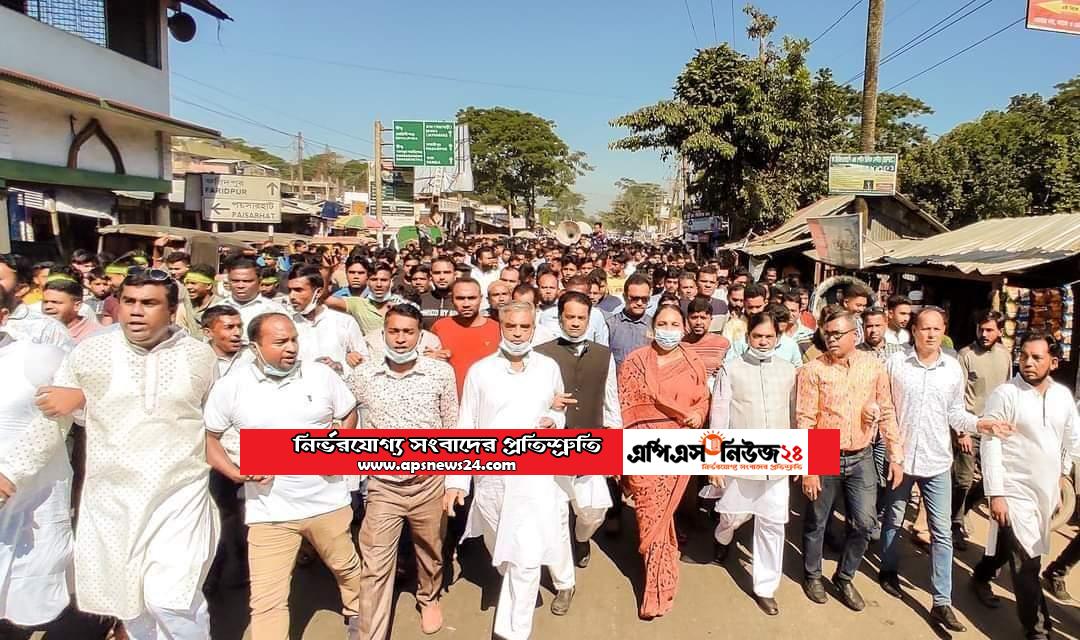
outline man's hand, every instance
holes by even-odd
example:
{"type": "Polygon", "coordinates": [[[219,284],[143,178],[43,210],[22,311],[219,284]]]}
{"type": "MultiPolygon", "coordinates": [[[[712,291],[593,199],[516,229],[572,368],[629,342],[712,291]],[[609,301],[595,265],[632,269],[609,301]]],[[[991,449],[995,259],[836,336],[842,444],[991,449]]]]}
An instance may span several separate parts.
{"type": "Polygon", "coordinates": [[[1009,511],[1007,503],[1004,497],[1000,496],[996,496],[990,498],[991,517],[999,526],[1004,527],[1009,526],[1009,511]]]}
{"type": "Polygon", "coordinates": [[[904,473],[902,464],[896,463],[889,463],[888,478],[891,481],[890,488],[895,489],[901,484],[903,480],[904,473]]]}
{"type": "Polygon", "coordinates": [[[553,419],[549,417],[542,417],[538,423],[538,428],[544,429],[548,429],[555,428],[555,423],[553,419]]]}
{"type": "Polygon", "coordinates": [[[457,489],[446,489],[443,498],[443,507],[448,517],[455,517],[455,506],[459,505],[464,506],[464,491],[457,489]]]}
{"type": "Polygon", "coordinates": [[[982,434],[992,435],[1001,438],[1005,438],[1011,435],[1015,430],[1012,425],[1004,421],[986,418],[977,420],[977,430],[982,434]]]}
{"type": "Polygon", "coordinates": [[[333,369],[337,373],[340,375],[343,373],[343,368],[341,364],[327,357],[320,357],[316,361],[326,365],[333,369]]]}
{"type": "Polygon", "coordinates": [[[694,412],[683,419],[682,424],[686,427],[694,429],[700,428],[703,424],[703,418],[698,412],[694,412]]]}
{"type": "Polygon", "coordinates": [[[346,360],[349,366],[354,368],[360,365],[364,360],[363,355],[358,352],[350,352],[346,354],[346,360]]]}
{"type": "Polygon", "coordinates": [[[877,422],[880,418],[880,406],[875,402],[871,402],[864,406],[862,413],[862,420],[864,425],[871,425],[877,422]]]}
{"type": "Polygon", "coordinates": [[[711,475],[707,477],[709,482],[712,486],[720,488],[725,488],[725,481],[724,476],[718,475],[711,475]]]}
{"type": "Polygon", "coordinates": [[[573,394],[569,393],[556,393],[551,409],[560,411],[564,410],[569,406],[575,405],[579,402],[573,398],[573,394]]]}
{"type": "Polygon", "coordinates": [[[53,418],[70,415],[84,406],[85,398],[82,390],[74,388],[46,386],[38,388],[35,398],[35,403],[45,416],[53,418]]]}
{"type": "Polygon", "coordinates": [[[16,491],[15,485],[4,475],[0,473],[0,502],[5,501],[13,497],[16,491]]]}
{"type": "Polygon", "coordinates": [[[451,355],[450,351],[445,349],[427,349],[423,352],[425,356],[444,361],[448,361],[451,355]]]}
{"type": "Polygon", "coordinates": [[[821,480],[819,476],[813,475],[803,476],[802,483],[803,492],[809,500],[813,501],[817,499],[821,491],[821,480]]]}
{"type": "Polygon", "coordinates": [[[273,481],[274,475],[246,475],[242,477],[244,482],[253,482],[262,485],[266,485],[273,481]]]}
{"type": "Polygon", "coordinates": [[[960,451],[966,454],[972,454],[974,451],[974,443],[972,437],[968,434],[961,434],[957,439],[957,445],[960,451]]]}

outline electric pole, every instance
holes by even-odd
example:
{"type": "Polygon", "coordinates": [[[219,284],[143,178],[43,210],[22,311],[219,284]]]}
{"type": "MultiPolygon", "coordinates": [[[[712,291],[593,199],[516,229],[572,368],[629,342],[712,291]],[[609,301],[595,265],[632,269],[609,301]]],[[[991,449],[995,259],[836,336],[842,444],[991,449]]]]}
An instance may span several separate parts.
{"type": "Polygon", "coordinates": [[[297,163],[299,184],[298,187],[298,197],[302,202],[303,198],[304,178],[303,159],[304,155],[303,148],[303,139],[302,132],[298,132],[297,137],[297,163]]]}
{"type": "MultiPolygon", "coordinates": [[[[863,87],[860,150],[864,153],[872,153],[875,149],[878,91],[878,73],[885,9],[885,0],[869,0],[863,87]]],[[[856,198],[856,212],[865,217],[868,212],[868,206],[865,198],[856,198]]]]}
{"type": "Polygon", "coordinates": [[[373,183],[374,185],[375,211],[376,219],[378,224],[377,235],[378,246],[382,249],[383,243],[382,202],[383,198],[382,177],[382,136],[383,130],[380,121],[376,120],[374,124],[374,165],[373,169],[374,173],[373,183]]]}

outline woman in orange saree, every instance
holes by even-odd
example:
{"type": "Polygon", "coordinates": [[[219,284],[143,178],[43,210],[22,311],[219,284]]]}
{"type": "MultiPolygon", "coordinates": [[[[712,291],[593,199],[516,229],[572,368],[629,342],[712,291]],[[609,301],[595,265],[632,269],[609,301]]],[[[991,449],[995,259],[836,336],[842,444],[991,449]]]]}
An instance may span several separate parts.
{"type": "MultiPolygon", "coordinates": [[[[654,342],[649,345],[633,351],[622,364],[618,376],[619,395],[624,428],[650,429],[701,428],[708,411],[709,401],[704,364],[696,355],[679,345],[685,331],[685,319],[678,306],[664,306],[659,309],[653,319],[654,342]]],[[[624,476],[623,489],[633,499],[639,531],[639,551],[645,560],[645,585],[639,616],[645,620],[658,617],[670,612],[677,591],[679,552],[674,520],[674,513],[688,484],[689,476],[624,476]]]]}

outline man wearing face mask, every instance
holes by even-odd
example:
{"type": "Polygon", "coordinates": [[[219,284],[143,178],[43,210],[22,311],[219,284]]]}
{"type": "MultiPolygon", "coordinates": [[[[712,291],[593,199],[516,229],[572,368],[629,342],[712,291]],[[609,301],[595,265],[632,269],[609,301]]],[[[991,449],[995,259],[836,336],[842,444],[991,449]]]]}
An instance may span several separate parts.
{"type": "MultiPolygon", "coordinates": [[[[785,333],[781,332],[774,348],[776,356],[785,359],[797,368],[802,366],[803,362],[802,352],[796,341],[785,333]]],[[[777,320],[778,326],[786,328],[793,320],[789,310],[781,305],[769,305],[762,308],[755,308],[751,315],[764,312],[770,314],[777,320]]],[[[725,361],[734,361],[749,349],[748,336],[732,342],[732,347],[726,355],[725,361]]]]}
{"type": "Polygon", "coordinates": [[[250,599],[252,636],[256,638],[287,638],[289,627],[288,601],[292,570],[303,539],[308,540],[337,579],[350,640],[359,638],[359,590],[361,564],[349,532],[352,514],[348,480],[343,476],[244,476],[222,447],[221,434],[231,429],[269,429],[286,427],[303,429],[356,428],[356,398],[335,371],[318,362],[303,362],[299,357],[298,333],[288,315],[264,314],[253,320],[247,331],[257,360],[216,382],[205,404],[206,458],[212,467],[236,483],[245,484],[245,521],[249,528],[250,599]]]}
{"type": "MultiPolygon", "coordinates": [[[[779,330],[775,317],[768,313],[758,313],[748,319],[749,348],[740,356],[724,365],[714,386],[710,420],[710,429],[722,432],[727,429],[792,429],[796,366],[774,354],[779,330]]],[[[700,493],[704,498],[718,498],[715,509],[719,516],[715,534],[714,563],[724,563],[737,528],[754,518],[753,560],[752,565],[754,600],[766,614],[772,616],[779,613],[774,594],[779,585],[782,572],[785,525],[788,519],[789,483],[787,476],[734,477],[710,476],[710,485],[700,493]]]]}
{"type": "MultiPolygon", "coordinates": [[[[416,596],[421,615],[421,631],[431,635],[442,627],[442,615],[438,600],[442,582],[443,562],[442,552],[447,520],[443,510],[444,480],[443,476],[410,476],[376,475],[369,478],[365,516],[359,534],[359,547],[365,564],[360,582],[360,638],[367,640],[384,640],[389,637],[393,606],[394,582],[402,524],[408,522],[417,559],[418,585],[416,596]]],[[[401,304],[391,307],[386,316],[384,357],[354,371],[347,381],[363,411],[363,429],[455,429],[458,419],[458,400],[453,368],[446,363],[420,355],[421,313],[414,305],[401,304]]]]}
{"type": "MultiPolygon", "coordinates": [[[[565,391],[564,396],[567,429],[621,428],[622,424],[618,401],[617,379],[614,361],[609,348],[587,338],[592,305],[587,295],[579,291],[568,291],[561,296],[558,304],[559,314],[559,339],[536,347],[536,352],[552,358],[559,366],[565,391]]],[[[584,476],[573,478],[571,503],[576,519],[574,530],[574,553],[577,566],[583,568],[589,564],[591,550],[590,539],[603,522],[606,513],[614,504],[605,479],[600,476],[584,476]]]]}
{"type": "MultiPolygon", "coordinates": [[[[609,342],[609,333],[603,312],[594,308],[590,308],[589,320],[585,338],[601,345],[607,346],[609,342]]],[[[546,327],[558,336],[561,320],[560,304],[555,306],[540,311],[538,315],[539,324],[546,327]]],[[[566,292],[573,291],[580,293],[588,297],[589,289],[589,283],[587,278],[583,276],[574,276],[567,281],[566,292]]]]}
{"type": "Polygon", "coordinates": [[[367,356],[368,352],[366,343],[357,323],[348,315],[328,308],[319,301],[325,287],[320,269],[313,265],[296,265],[290,273],[288,282],[290,306],[294,312],[292,318],[299,334],[301,347],[300,357],[304,362],[319,361],[341,374],[346,373],[361,363],[367,356]]]}
{"type": "MultiPolygon", "coordinates": [[[[447,476],[444,506],[450,516],[456,504],[462,505],[472,483],[474,496],[464,538],[482,537],[492,557],[492,563],[503,576],[494,625],[495,634],[506,640],[526,640],[530,634],[543,564],[549,567],[557,594],[551,606],[557,616],[568,612],[574,592],[574,569],[567,529],[567,492],[554,476],[483,475],[479,476],[447,476]]],[[[501,340],[498,352],[479,361],[469,370],[461,399],[458,428],[561,428],[566,420],[562,411],[553,409],[556,398],[565,389],[557,362],[530,349],[536,315],[532,304],[512,301],[500,311],[501,340]]]]}

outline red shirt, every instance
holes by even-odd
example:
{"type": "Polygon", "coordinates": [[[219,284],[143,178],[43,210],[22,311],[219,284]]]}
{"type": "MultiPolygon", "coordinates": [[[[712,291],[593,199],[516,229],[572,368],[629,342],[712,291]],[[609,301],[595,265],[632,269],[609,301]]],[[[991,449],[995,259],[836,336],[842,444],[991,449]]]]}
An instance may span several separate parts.
{"type": "Polygon", "coordinates": [[[443,348],[450,351],[449,363],[454,369],[459,397],[462,392],[465,378],[470,367],[479,360],[493,353],[497,350],[501,337],[500,329],[498,323],[490,319],[485,319],[482,325],[475,327],[464,326],[452,317],[447,317],[434,322],[431,330],[441,341],[443,348]]]}

